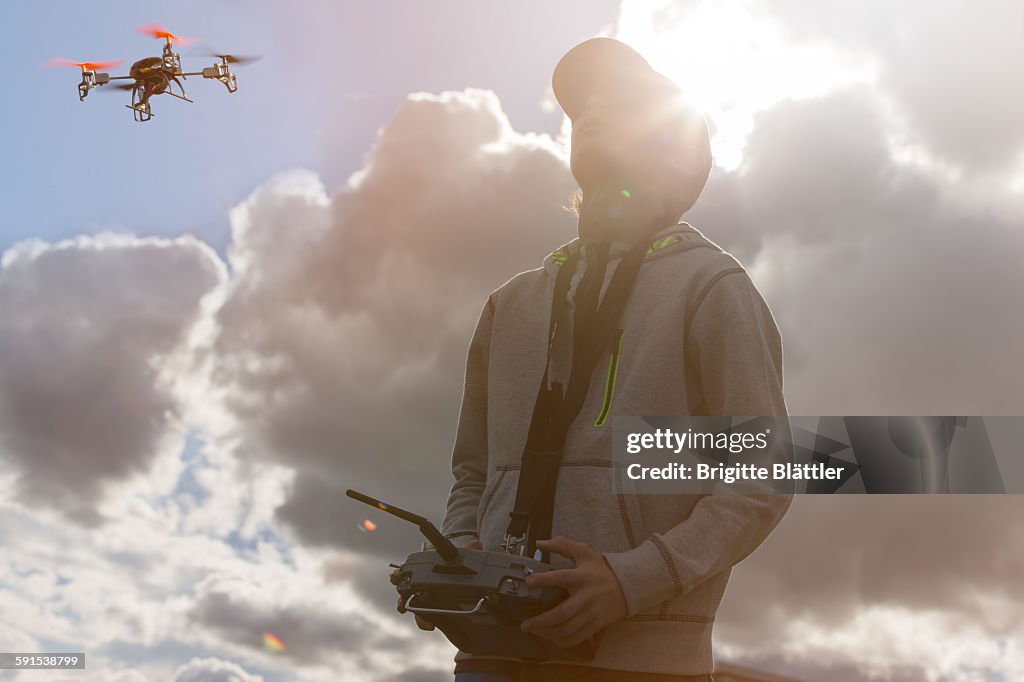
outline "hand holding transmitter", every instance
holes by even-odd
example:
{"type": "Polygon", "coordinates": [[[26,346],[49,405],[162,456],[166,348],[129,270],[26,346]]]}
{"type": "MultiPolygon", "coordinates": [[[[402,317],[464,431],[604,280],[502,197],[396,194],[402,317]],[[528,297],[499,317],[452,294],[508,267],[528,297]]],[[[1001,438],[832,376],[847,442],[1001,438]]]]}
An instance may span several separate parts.
{"type": "Polygon", "coordinates": [[[569,595],[564,589],[552,587],[528,588],[524,579],[532,573],[553,570],[549,564],[517,554],[455,547],[428,519],[350,489],[347,496],[415,524],[434,549],[411,553],[391,579],[403,601],[404,608],[432,624],[463,652],[479,656],[496,656],[539,661],[572,661],[591,660],[597,647],[591,640],[567,649],[561,648],[551,641],[522,631],[519,627],[523,620],[553,608],[569,595]]]}

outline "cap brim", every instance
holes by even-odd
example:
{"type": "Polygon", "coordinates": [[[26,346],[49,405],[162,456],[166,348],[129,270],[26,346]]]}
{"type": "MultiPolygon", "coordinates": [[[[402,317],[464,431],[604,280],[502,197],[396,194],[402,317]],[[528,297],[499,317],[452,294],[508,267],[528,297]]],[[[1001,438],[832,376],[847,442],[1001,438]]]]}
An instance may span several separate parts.
{"type": "Polygon", "coordinates": [[[553,92],[562,109],[571,120],[575,120],[583,110],[590,95],[596,92],[630,89],[664,89],[666,93],[679,94],[679,88],[669,79],[654,71],[648,62],[636,51],[621,41],[604,37],[599,37],[584,41],[567,52],[556,65],[552,78],[553,92]]]}

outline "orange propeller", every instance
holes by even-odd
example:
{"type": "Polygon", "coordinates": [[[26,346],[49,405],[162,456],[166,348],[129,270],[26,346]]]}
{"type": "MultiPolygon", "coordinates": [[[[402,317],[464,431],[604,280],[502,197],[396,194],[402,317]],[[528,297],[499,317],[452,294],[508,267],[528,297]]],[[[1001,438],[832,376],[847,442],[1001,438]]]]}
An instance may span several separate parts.
{"type": "Polygon", "coordinates": [[[123,63],[123,59],[109,61],[95,62],[76,62],[60,57],[52,57],[42,65],[47,68],[77,66],[83,71],[103,71],[115,68],[123,63]]]}
{"type": "Polygon", "coordinates": [[[176,35],[171,32],[165,27],[158,23],[152,23],[137,28],[136,31],[154,38],[161,39],[180,45],[188,45],[194,42],[196,39],[176,35]]]}

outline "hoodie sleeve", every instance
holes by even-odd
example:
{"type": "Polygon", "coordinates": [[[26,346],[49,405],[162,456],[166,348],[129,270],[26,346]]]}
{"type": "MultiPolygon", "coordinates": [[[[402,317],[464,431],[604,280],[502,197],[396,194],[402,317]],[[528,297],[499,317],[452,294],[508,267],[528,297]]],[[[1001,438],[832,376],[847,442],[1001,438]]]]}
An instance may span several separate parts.
{"type": "Polygon", "coordinates": [[[685,321],[687,375],[697,377],[698,384],[697,397],[689,401],[695,408],[695,413],[713,416],[787,416],[783,394],[783,365],[781,337],[771,311],[743,268],[737,266],[724,269],[707,282],[685,321]]]}
{"type": "MultiPolygon", "coordinates": [[[[687,320],[687,375],[699,378],[702,400],[694,401],[696,414],[714,416],[787,416],[783,393],[781,338],[770,310],[744,270],[738,267],[721,271],[706,284],[687,320]]],[[[688,518],[663,533],[652,534],[631,551],[604,555],[623,588],[629,617],[694,588],[706,579],[737,564],[757,548],[779,522],[791,503],[791,494],[720,494],[702,496],[688,518]]]]}
{"type": "Polygon", "coordinates": [[[454,480],[448,497],[445,516],[442,525],[442,533],[458,547],[478,537],[476,523],[478,506],[486,483],[487,461],[487,408],[489,348],[494,309],[493,298],[489,298],[482,311],[468,351],[463,395],[457,432],[452,458],[452,473],[454,480]]]}

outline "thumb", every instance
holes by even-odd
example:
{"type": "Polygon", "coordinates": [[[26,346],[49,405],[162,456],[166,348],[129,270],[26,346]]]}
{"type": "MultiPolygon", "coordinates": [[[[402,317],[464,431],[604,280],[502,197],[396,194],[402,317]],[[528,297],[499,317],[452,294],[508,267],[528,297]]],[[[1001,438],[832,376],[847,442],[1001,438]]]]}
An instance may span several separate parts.
{"type": "Polygon", "coordinates": [[[431,631],[435,630],[435,625],[417,615],[415,617],[415,622],[418,628],[425,631],[431,631]]]}
{"type": "Polygon", "coordinates": [[[557,536],[548,540],[538,540],[537,545],[540,549],[567,557],[573,560],[577,565],[594,553],[592,549],[584,543],[572,540],[563,536],[557,536]]]}

